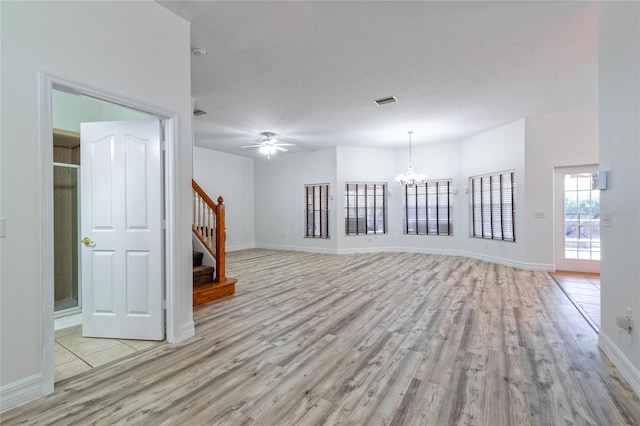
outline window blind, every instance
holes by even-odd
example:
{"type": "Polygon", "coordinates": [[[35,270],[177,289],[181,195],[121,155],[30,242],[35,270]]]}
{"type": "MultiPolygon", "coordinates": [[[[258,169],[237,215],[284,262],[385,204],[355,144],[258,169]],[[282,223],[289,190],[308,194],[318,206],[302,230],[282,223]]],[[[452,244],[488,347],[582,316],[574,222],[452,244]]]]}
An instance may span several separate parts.
{"type": "Polygon", "coordinates": [[[386,219],[386,201],[387,183],[346,183],[345,188],[345,235],[374,234],[384,234],[387,232],[386,219]]]}
{"type": "Polygon", "coordinates": [[[429,235],[453,235],[453,225],[452,212],[453,208],[452,197],[452,180],[436,180],[434,181],[429,181],[421,185],[410,186],[405,186],[405,206],[404,229],[404,234],[429,235]]]}
{"type": "Polygon", "coordinates": [[[476,238],[495,239],[507,241],[515,241],[515,171],[508,171],[469,178],[471,220],[471,236],[476,238]]]}
{"type": "Polygon", "coordinates": [[[305,212],[305,237],[310,238],[329,238],[329,184],[311,184],[305,186],[306,207],[305,212]]]}

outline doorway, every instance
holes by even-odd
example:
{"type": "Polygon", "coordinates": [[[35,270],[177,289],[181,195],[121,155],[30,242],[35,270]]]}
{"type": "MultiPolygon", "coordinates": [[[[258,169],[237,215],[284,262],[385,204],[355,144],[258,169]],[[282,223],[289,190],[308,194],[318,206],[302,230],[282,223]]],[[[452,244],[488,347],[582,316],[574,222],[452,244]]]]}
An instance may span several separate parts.
{"type": "Polygon", "coordinates": [[[601,301],[600,276],[599,277],[601,252],[600,237],[600,194],[596,182],[597,165],[556,168],[554,177],[555,185],[555,210],[554,214],[555,230],[555,266],[556,272],[552,273],[553,278],[577,309],[597,333],[600,329],[601,301]]]}
{"type": "Polygon", "coordinates": [[[601,248],[600,241],[600,194],[596,184],[597,165],[556,168],[555,173],[555,249],[555,270],[589,273],[600,273],[601,248]]]}
{"type": "Polygon", "coordinates": [[[81,123],[86,122],[100,122],[116,120],[130,121],[148,119],[158,120],[158,117],[122,106],[77,93],[54,88],[52,94],[53,148],[54,258],[54,293],[55,331],[82,324],[82,280],[80,240],[81,196],[81,164],[81,123]]]}
{"type": "MultiPolygon", "coordinates": [[[[42,272],[42,345],[43,349],[42,366],[43,391],[47,393],[54,390],[54,305],[55,293],[54,278],[55,262],[54,249],[55,243],[54,220],[54,162],[52,137],[55,123],[63,122],[69,115],[60,114],[60,110],[54,108],[55,97],[61,94],[73,97],[78,100],[102,103],[101,114],[116,114],[109,117],[121,120],[126,118],[118,115],[123,111],[155,118],[164,122],[164,139],[160,162],[164,177],[159,178],[165,191],[157,208],[161,212],[163,219],[164,236],[160,245],[166,260],[161,272],[164,282],[162,289],[165,299],[161,301],[163,308],[163,321],[166,325],[166,337],[168,341],[177,341],[181,330],[175,327],[177,322],[176,309],[176,260],[169,255],[175,252],[176,246],[180,240],[177,224],[176,207],[168,201],[174,199],[177,190],[176,163],[176,149],[178,137],[178,116],[173,112],[111,94],[102,91],[41,73],[41,88],[42,110],[41,135],[42,199],[42,244],[41,248],[42,272]]],[[[83,111],[97,112],[82,106],[76,109],[83,111]]]]}

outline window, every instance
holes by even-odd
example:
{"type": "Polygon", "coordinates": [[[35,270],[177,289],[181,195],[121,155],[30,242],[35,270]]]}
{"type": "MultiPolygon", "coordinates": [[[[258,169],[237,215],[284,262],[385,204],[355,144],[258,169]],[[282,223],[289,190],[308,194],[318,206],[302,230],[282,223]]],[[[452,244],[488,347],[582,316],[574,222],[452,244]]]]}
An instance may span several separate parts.
{"type": "Polygon", "coordinates": [[[595,178],[595,173],[587,172],[579,173],[564,173],[564,180],[564,258],[575,260],[600,260],[600,209],[599,190],[592,187],[592,183],[595,178]]]}
{"type": "Polygon", "coordinates": [[[429,235],[453,235],[452,224],[452,180],[440,180],[438,181],[430,181],[423,184],[410,187],[405,185],[405,203],[404,234],[429,235]]]}
{"type": "Polygon", "coordinates": [[[312,185],[305,185],[305,189],[306,207],[305,211],[306,221],[306,228],[305,237],[310,238],[329,238],[328,218],[329,218],[329,184],[314,184],[312,185]]]}
{"type": "Polygon", "coordinates": [[[469,178],[469,185],[471,192],[470,202],[471,206],[471,237],[493,239],[515,242],[515,186],[514,171],[504,172],[469,178]]]}
{"type": "Polygon", "coordinates": [[[386,223],[386,201],[387,183],[347,183],[345,190],[345,235],[375,234],[386,234],[387,230],[386,223]]]}

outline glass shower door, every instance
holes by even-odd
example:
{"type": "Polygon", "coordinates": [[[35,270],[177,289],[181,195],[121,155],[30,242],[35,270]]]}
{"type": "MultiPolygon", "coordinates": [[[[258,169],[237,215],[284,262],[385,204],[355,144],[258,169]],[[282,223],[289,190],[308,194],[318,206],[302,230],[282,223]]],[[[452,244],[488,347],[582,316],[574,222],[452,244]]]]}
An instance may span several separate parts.
{"type": "Polygon", "coordinates": [[[60,163],[54,163],[54,285],[55,289],[54,296],[54,308],[56,316],[71,314],[80,310],[81,304],[79,281],[79,261],[78,257],[79,241],[79,165],[60,163]]]}

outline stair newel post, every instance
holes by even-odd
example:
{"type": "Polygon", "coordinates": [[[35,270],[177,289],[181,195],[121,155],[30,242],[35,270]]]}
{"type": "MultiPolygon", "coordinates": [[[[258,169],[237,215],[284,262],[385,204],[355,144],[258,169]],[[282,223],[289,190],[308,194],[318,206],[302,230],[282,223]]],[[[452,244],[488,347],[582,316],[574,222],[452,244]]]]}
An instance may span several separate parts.
{"type": "Polygon", "coordinates": [[[215,237],[216,243],[216,256],[215,260],[216,266],[216,276],[215,281],[220,282],[226,281],[225,262],[226,253],[225,242],[226,237],[225,220],[225,207],[223,203],[223,197],[219,196],[217,200],[218,202],[216,209],[216,233],[215,237]]]}

